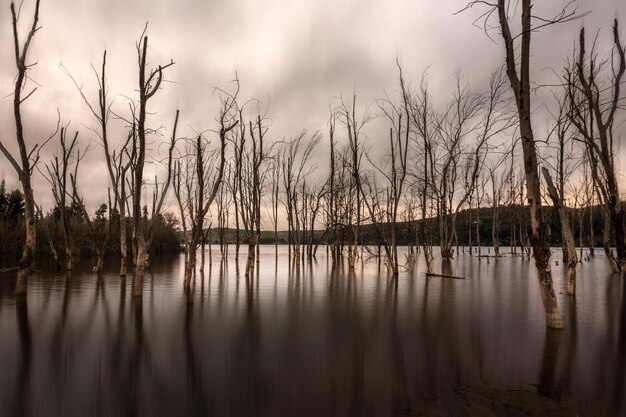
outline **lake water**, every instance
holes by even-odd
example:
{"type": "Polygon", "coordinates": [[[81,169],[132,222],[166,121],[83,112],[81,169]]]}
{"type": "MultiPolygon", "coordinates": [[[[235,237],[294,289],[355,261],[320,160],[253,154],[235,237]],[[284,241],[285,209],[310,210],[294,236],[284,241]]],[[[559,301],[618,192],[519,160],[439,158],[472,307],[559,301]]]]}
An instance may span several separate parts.
{"type": "MultiPolygon", "coordinates": [[[[341,267],[334,269],[320,247],[317,260],[296,270],[290,269],[285,246],[276,259],[273,246],[262,246],[259,275],[248,281],[242,274],[246,250],[242,248],[238,269],[233,252],[223,264],[214,250],[213,263],[197,276],[191,296],[183,291],[184,256],[155,259],[146,277],[142,300],[131,297],[131,277],[124,280],[117,276],[117,261],[111,260],[105,274],[92,273],[88,262],[81,261],[70,278],[63,273],[39,272],[30,277],[27,299],[13,297],[14,277],[0,274],[0,416],[73,416],[172,415],[311,416],[464,415],[476,405],[508,412],[506,396],[523,395],[515,401],[540,401],[527,407],[564,407],[565,415],[578,409],[582,415],[626,415],[626,287],[623,276],[612,274],[602,253],[579,266],[576,298],[566,297],[563,264],[552,266],[565,330],[546,331],[533,262],[511,256],[487,260],[461,253],[444,270],[467,279],[426,278],[421,257],[414,271],[402,271],[395,282],[373,258],[358,264],[353,274],[341,267]]],[[[433,269],[443,268],[436,256],[433,269]]],[[[553,263],[561,257],[555,252],[553,263]]]]}

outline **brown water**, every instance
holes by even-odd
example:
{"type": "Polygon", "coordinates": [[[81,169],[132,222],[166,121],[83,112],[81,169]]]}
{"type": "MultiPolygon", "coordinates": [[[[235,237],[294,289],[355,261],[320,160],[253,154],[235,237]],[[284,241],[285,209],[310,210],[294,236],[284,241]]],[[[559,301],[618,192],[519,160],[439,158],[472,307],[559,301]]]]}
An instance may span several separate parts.
{"type": "MultiPolygon", "coordinates": [[[[250,281],[239,275],[233,254],[224,265],[215,252],[213,265],[197,276],[191,299],[182,289],[183,257],[154,260],[141,301],[131,298],[131,282],[116,275],[117,264],[101,276],[89,271],[86,261],[70,276],[41,271],[30,278],[27,300],[12,295],[14,277],[0,275],[0,416],[176,415],[307,416],[344,415],[428,415],[429,405],[466,386],[492,387],[505,392],[525,391],[558,403],[589,404],[590,410],[602,408],[612,415],[626,415],[626,286],[622,276],[611,274],[602,254],[579,266],[577,299],[566,297],[562,266],[553,266],[560,307],[566,323],[563,331],[546,331],[533,263],[514,256],[489,261],[461,254],[448,266],[450,272],[468,279],[426,278],[421,258],[414,272],[403,271],[395,282],[371,259],[358,266],[353,276],[344,268],[332,269],[321,247],[316,262],[290,272],[284,248],[276,261],[273,246],[262,247],[259,276],[250,281]]],[[[435,259],[435,270],[442,267],[435,259]]]]}

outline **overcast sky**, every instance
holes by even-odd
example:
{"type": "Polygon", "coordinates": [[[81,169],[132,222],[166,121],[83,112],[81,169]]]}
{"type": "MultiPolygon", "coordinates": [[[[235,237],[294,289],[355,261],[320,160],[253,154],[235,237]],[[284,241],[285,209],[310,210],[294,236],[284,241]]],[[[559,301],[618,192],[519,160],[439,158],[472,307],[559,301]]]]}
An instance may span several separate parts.
{"type": "MultiPolygon", "coordinates": [[[[91,64],[100,66],[103,50],[107,49],[110,96],[116,100],[115,111],[126,112],[125,96],[136,97],[137,71],[135,43],[148,21],[149,62],[153,66],[174,60],[176,64],[167,72],[168,83],[151,102],[150,126],[164,126],[167,136],[177,108],[181,110],[180,136],[192,136],[197,132],[215,128],[216,98],[212,91],[214,87],[228,88],[236,70],[241,80],[243,99],[256,97],[266,106],[269,102],[272,124],[269,136],[279,139],[296,135],[301,129],[326,131],[329,107],[336,104],[338,95],[350,96],[355,90],[362,105],[397,89],[396,56],[400,60],[408,80],[416,83],[427,68],[434,99],[445,103],[453,87],[454,72],[460,69],[466,81],[476,90],[484,89],[492,71],[502,64],[504,52],[497,31],[492,31],[493,43],[473,22],[480,10],[453,15],[466,2],[447,0],[312,0],[307,2],[290,0],[41,0],[40,22],[42,26],[33,43],[29,61],[38,63],[28,75],[41,86],[23,106],[26,134],[29,145],[40,142],[55,129],[57,107],[63,124],[71,121],[71,130],[79,129],[83,146],[96,136],[87,128],[95,126],[70,79],[58,68],[61,63],[71,71],[92,100],[98,97],[91,64]]],[[[626,42],[626,2],[621,0],[578,1],[579,10],[593,12],[579,21],[543,30],[533,37],[533,79],[542,81],[555,80],[551,68],[560,69],[574,46],[580,27],[584,24],[592,34],[600,29],[599,47],[606,51],[611,45],[610,30],[614,17],[623,21],[622,38],[626,42]]],[[[11,92],[16,71],[13,54],[9,0],[2,0],[0,10],[0,140],[11,150],[15,150],[11,92]]],[[[96,147],[86,158],[80,169],[79,184],[91,208],[104,201],[108,184],[102,150],[96,147]]],[[[35,197],[46,210],[53,206],[49,187],[38,172],[35,179],[35,197]]],[[[9,189],[18,187],[16,175],[7,160],[0,157],[0,178],[5,178],[9,189]]],[[[31,23],[34,0],[24,0],[20,26],[25,30],[31,23]]],[[[554,14],[561,1],[537,1],[536,13],[554,14]]],[[[113,142],[124,139],[123,122],[112,121],[113,142]]],[[[46,162],[56,150],[56,143],[47,146],[41,159],[46,162]]],[[[320,147],[317,158],[323,165],[327,150],[325,143],[320,147]]]]}

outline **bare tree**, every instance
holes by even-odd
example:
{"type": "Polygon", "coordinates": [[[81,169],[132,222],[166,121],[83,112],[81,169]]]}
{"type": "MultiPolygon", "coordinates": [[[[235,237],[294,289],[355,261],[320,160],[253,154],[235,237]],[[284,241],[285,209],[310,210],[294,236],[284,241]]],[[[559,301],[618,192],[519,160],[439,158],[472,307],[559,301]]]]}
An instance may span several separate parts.
{"type": "MultiPolygon", "coordinates": [[[[226,148],[227,136],[238,124],[237,96],[239,91],[239,83],[236,79],[236,91],[231,94],[219,89],[221,97],[221,108],[217,121],[219,126],[218,130],[219,144],[217,149],[210,149],[210,143],[203,135],[199,135],[188,148],[184,177],[181,179],[180,163],[175,171],[174,188],[181,212],[181,216],[188,219],[191,226],[187,243],[187,261],[185,269],[184,288],[189,289],[193,273],[196,267],[196,254],[199,247],[203,249],[202,258],[204,262],[204,244],[206,237],[204,223],[211,206],[220,192],[226,195],[222,182],[224,176],[226,161],[226,148]],[[184,181],[185,191],[183,199],[180,180],[184,181]],[[216,169],[206,170],[207,166],[216,166],[216,169]]],[[[224,225],[220,218],[220,232],[224,233],[224,225]]],[[[227,210],[225,206],[217,216],[224,215],[227,210]]],[[[187,236],[187,227],[185,221],[184,228],[187,236]]],[[[223,200],[222,195],[219,200],[223,200]]]]}
{"type": "Polygon", "coordinates": [[[461,88],[460,79],[457,79],[457,87],[453,100],[449,105],[438,129],[445,151],[440,173],[439,186],[434,188],[439,198],[438,206],[440,210],[438,217],[439,221],[441,253],[444,259],[452,258],[452,247],[456,234],[456,217],[467,202],[477,185],[481,170],[490,146],[489,142],[494,137],[504,134],[512,126],[512,117],[507,108],[509,99],[506,93],[504,73],[499,69],[491,76],[489,93],[478,95],[461,88]],[[460,178],[459,166],[463,167],[466,172],[465,178],[467,182],[461,191],[456,185],[460,178]],[[475,143],[468,143],[472,138],[475,143]]]}
{"type": "MultiPolygon", "coordinates": [[[[583,158],[582,167],[583,167],[582,186],[582,194],[584,197],[584,206],[586,206],[588,213],[588,236],[589,252],[590,256],[594,256],[595,247],[594,216],[595,198],[593,180],[590,176],[588,164],[586,160],[588,158],[583,158]]],[[[580,240],[581,252],[583,243],[582,241],[583,225],[581,220],[580,228],[581,238],[580,240]]],[[[578,261],[582,262],[582,251],[578,261]]],[[[579,196],[579,193],[575,194],[579,196]]]]}
{"type": "Polygon", "coordinates": [[[176,141],[176,130],[179,114],[177,109],[171,141],[169,145],[167,163],[167,174],[166,179],[160,190],[156,184],[154,207],[150,224],[145,234],[142,225],[142,192],[144,184],[143,177],[147,151],[146,138],[148,130],[146,126],[147,104],[159,89],[163,80],[163,71],[174,64],[174,62],[158,67],[147,72],[147,59],[148,39],[144,30],[137,44],[139,79],[139,114],[133,117],[133,123],[136,133],[136,138],[133,142],[132,190],[134,239],[137,249],[135,253],[135,273],[133,283],[133,296],[141,296],[142,292],[144,271],[147,265],[150,246],[153,236],[153,228],[155,220],[160,212],[171,181],[172,171],[172,156],[176,141]]]}
{"type": "Polygon", "coordinates": [[[411,127],[416,132],[414,145],[415,149],[416,166],[415,181],[419,190],[421,214],[421,222],[420,233],[422,241],[422,247],[427,266],[427,270],[431,273],[432,248],[431,231],[427,221],[429,204],[432,209],[432,201],[434,185],[434,174],[435,170],[434,163],[434,134],[437,124],[435,113],[431,101],[426,74],[423,74],[420,83],[418,91],[411,95],[411,100],[406,103],[410,109],[411,127]]]}
{"type": "MultiPolygon", "coordinates": [[[[228,251],[229,237],[227,236],[228,228],[230,224],[230,214],[229,210],[232,202],[232,196],[225,187],[220,187],[215,199],[218,230],[220,253],[223,262],[228,256],[228,251]]],[[[208,213],[212,213],[210,208],[208,213]]],[[[238,269],[238,261],[236,264],[238,269]]]]}
{"type": "Polygon", "coordinates": [[[494,249],[494,254],[496,257],[500,256],[500,238],[499,240],[500,224],[499,209],[501,204],[502,196],[502,184],[499,179],[499,172],[497,172],[497,167],[488,167],[488,177],[491,184],[491,196],[488,196],[488,200],[491,199],[492,221],[492,245],[494,249]]]}
{"type": "Polygon", "coordinates": [[[506,52],[505,57],[507,73],[515,98],[518,115],[523,154],[523,161],[527,195],[530,211],[533,250],[547,327],[561,329],[563,325],[553,287],[550,259],[550,233],[549,226],[543,216],[541,196],[540,178],[536,146],[531,119],[530,56],[532,33],[542,27],[572,20],[577,18],[576,10],[569,10],[567,6],[553,17],[548,19],[535,16],[531,14],[532,0],[521,0],[521,32],[517,35],[512,34],[510,20],[515,16],[508,14],[518,7],[509,7],[508,0],[497,0],[496,4],[483,1],[471,1],[466,8],[476,5],[487,6],[486,19],[496,13],[506,52]],[[516,49],[516,40],[520,40],[520,48],[516,49]],[[533,20],[538,21],[537,25],[533,26],[533,20]]]}
{"type": "Polygon", "coordinates": [[[397,225],[399,208],[407,176],[408,168],[409,139],[411,134],[409,113],[410,109],[409,105],[410,97],[402,75],[402,70],[398,62],[399,72],[399,81],[401,89],[401,105],[394,104],[392,100],[388,99],[378,102],[379,107],[391,124],[389,131],[389,152],[385,161],[378,165],[373,162],[366,152],[366,157],[375,170],[386,180],[387,184],[383,190],[379,190],[374,179],[363,178],[358,185],[364,185],[368,188],[361,191],[365,205],[369,213],[370,219],[376,229],[379,241],[383,243],[388,264],[394,277],[398,277],[399,269],[399,263],[397,245],[397,225]]]}
{"type": "Polygon", "coordinates": [[[352,98],[352,102],[349,107],[341,98],[341,105],[337,110],[340,120],[342,120],[348,133],[348,137],[350,156],[349,166],[351,167],[351,173],[352,185],[351,189],[353,196],[352,206],[355,215],[350,217],[350,224],[353,237],[353,240],[348,249],[348,258],[350,268],[354,268],[356,260],[358,256],[358,248],[361,243],[359,236],[361,225],[362,212],[361,203],[362,198],[361,195],[363,188],[361,182],[361,165],[364,154],[363,142],[363,128],[372,118],[367,107],[360,120],[356,117],[356,101],[357,97],[355,93],[352,98]],[[352,219],[354,216],[354,223],[352,219]]]}
{"type": "Polygon", "coordinates": [[[71,206],[73,206],[74,200],[73,195],[70,191],[68,181],[71,174],[70,170],[73,164],[74,175],[76,173],[80,160],[77,156],[74,149],[77,143],[78,135],[77,130],[71,142],[67,143],[66,139],[67,127],[61,128],[59,138],[61,149],[61,153],[60,157],[55,155],[53,159],[46,166],[47,175],[43,175],[51,185],[54,199],[58,210],[65,249],[65,269],[70,272],[73,268],[73,241],[70,223],[71,208],[68,212],[67,201],[67,196],[71,198],[71,206]]]}
{"type": "Polygon", "coordinates": [[[555,184],[548,169],[544,166],[542,170],[546,183],[548,194],[552,202],[554,208],[558,211],[561,227],[563,253],[563,261],[567,266],[567,292],[571,295],[575,294],[576,282],[576,265],[578,261],[576,251],[574,236],[571,224],[571,216],[565,200],[565,191],[566,183],[572,171],[575,167],[571,164],[572,157],[571,152],[571,147],[573,144],[570,133],[570,123],[566,114],[566,107],[565,102],[558,97],[556,99],[559,111],[558,115],[553,116],[555,120],[555,125],[551,132],[556,135],[556,167],[555,171],[556,175],[557,183],[555,184]]]}
{"type": "Polygon", "coordinates": [[[243,108],[239,108],[239,123],[232,140],[233,150],[232,162],[229,166],[229,180],[228,182],[231,193],[234,206],[236,231],[235,242],[235,256],[238,261],[241,242],[241,235],[240,231],[242,223],[246,229],[245,217],[246,213],[243,208],[245,195],[243,195],[244,190],[243,185],[244,181],[243,176],[243,166],[246,137],[246,124],[243,117],[243,108]]]}
{"type": "Polygon", "coordinates": [[[281,150],[280,146],[271,157],[271,165],[269,169],[270,175],[269,181],[271,189],[270,198],[271,212],[270,219],[273,227],[274,233],[275,257],[276,261],[278,258],[278,226],[280,183],[280,171],[281,173],[280,158],[281,150]]]}
{"type": "Polygon", "coordinates": [[[307,131],[302,131],[300,134],[285,144],[282,150],[281,161],[282,175],[283,185],[286,197],[284,202],[287,214],[290,249],[293,248],[293,257],[289,257],[294,261],[296,266],[299,267],[302,253],[301,250],[302,240],[300,236],[302,225],[298,214],[299,210],[302,206],[302,196],[299,191],[309,172],[308,162],[321,138],[320,132],[316,132],[307,139],[307,131]]]}
{"type": "Polygon", "coordinates": [[[310,261],[316,258],[316,254],[319,243],[322,241],[323,236],[317,238],[317,243],[316,240],[316,230],[318,215],[322,207],[324,198],[328,191],[325,184],[322,185],[318,185],[308,186],[306,191],[307,195],[308,206],[306,211],[308,214],[307,256],[310,261]]]}
{"type": "MultiPolygon", "coordinates": [[[[187,219],[192,217],[193,213],[188,213],[194,209],[193,205],[190,206],[192,193],[191,189],[195,174],[188,157],[183,163],[184,171],[181,168],[181,161],[175,162],[173,173],[172,184],[181,217],[181,225],[183,230],[183,234],[185,242],[184,250],[185,256],[185,266],[188,262],[189,250],[187,219]]],[[[185,156],[190,156],[192,151],[191,146],[185,151],[185,156]]]]}
{"type": "Polygon", "coordinates": [[[514,38],[511,33],[507,12],[508,8],[505,0],[498,0],[497,10],[503,38],[505,43],[507,72],[517,105],[522,145],[527,194],[530,211],[533,251],[541,292],[544,307],[547,327],[562,329],[563,325],[553,287],[550,260],[550,232],[548,224],[543,217],[541,199],[540,179],[538,167],[536,146],[531,122],[530,55],[532,26],[531,21],[531,0],[522,0],[521,25],[521,51],[519,67],[518,71],[515,53],[514,38]]]}
{"type": "Polygon", "coordinates": [[[561,196],[553,182],[549,172],[545,166],[542,169],[548,191],[554,207],[558,211],[562,228],[562,232],[565,242],[568,254],[567,263],[567,292],[571,295],[575,294],[576,284],[576,269],[577,259],[575,243],[571,225],[571,221],[569,212],[561,196]]]}
{"type": "Polygon", "coordinates": [[[407,225],[406,232],[408,248],[407,261],[407,268],[411,271],[413,270],[417,261],[417,256],[420,252],[419,243],[419,230],[417,224],[420,196],[416,181],[411,178],[408,178],[407,187],[407,191],[403,196],[403,201],[401,204],[405,207],[403,218],[407,225]]]}
{"type": "Polygon", "coordinates": [[[255,261],[259,262],[258,255],[260,236],[261,214],[261,201],[265,183],[267,167],[265,163],[270,154],[272,146],[268,146],[264,141],[267,130],[263,123],[263,119],[259,114],[255,121],[249,121],[247,130],[242,127],[236,153],[237,157],[240,202],[239,206],[239,217],[242,221],[247,236],[248,244],[247,260],[244,276],[249,277],[253,275],[255,261]],[[250,141],[246,141],[246,133],[250,141]]]}
{"type": "MultiPolygon", "coordinates": [[[[506,183],[505,205],[515,211],[517,208],[515,207],[517,199],[516,196],[516,191],[514,187],[515,183],[515,153],[516,141],[513,140],[509,149],[508,166],[506,167],[505,182],[506,183]]],[[[511,254],[517,254],[517,233],[516,222],[512,220],[510,228],[510,241],[509,243],[511,254]]]]}
{"type": "Polygon", "coordinates": [[[328,191],[325,199],[326,225],[326,234],[332,261],[334,265],[339,262],[342,257],[343,221],[340,210],[342,189],[342,178],[339,174],[339,158],[337,154],[337,141],[335,137],[337,115],[331,112],[329,120],[329,146],[330,150],[329,175],[326,184],[328,191]]]}
{"type": "Polygon", "coordinates": [[[482,255],[482,251],[481,228],[482,224],[481,215],[481,209],[483,206],[483,202],[488,198],[486,197],[487,191],[487,185],[489,181],[489,177],[486,172],[481,172],[477,183],[478,185],[475,190],[476,198],[476,212],[475,227],[476,245],[477,247],[476,252],[479,259],[482,255]]]}
{"type": "Polygon", "coordinates": [[[29,151],[24,131],[21,105],[36,91],[37,87],[35,87],[23,97],[27,77],[27,71],[33,67],[36,63],[31,64],[27,63],[28,51],[35,34],[39,29],[38,23],[40,1],[36,0],[32,23],[23,44],[20,44],[18,29],[18,14],[13,0],[10,4],[14,45],[14,53],[17,72],[14,85],[13,102],[13,107],[16,132],[16,140],[19,151],[19,163],[0,140],[0,150],[10,163],[16,172],[22,186],[24,198],[24,211],[25,239],[19,266],[15,289],[15,295],[26,294],[27,288],[27,281],[31,266],[34,260],[34,253],[36,241],[35,212],[35,204],[31,180],[33,171],[39,159],[39,151],[43,145],[35,144],[29,151]]]}
{"type": "MultiPolygon", "coordinates": [[[[557,141],[556,148],[557,148],[555,177],[557,181],[555,185],[556,190],[562,204],[566,212],[570,210],[566,205],[566,186],[572,173],[577,167],[578,161],[575,161],[573,150],[574,141],[570,130],[570,123],[566,115],[565,102],[559,98],[557,102],[559,109],[559,114],[555,117],[556,121],[556,125],[553,131],[556,135],[557,141]]],[[[569,223],[561,227],[562,238],[563,262],[568,263],[570,254],[572,250],[568,243],[568,234],[571,234],[571,227],[569,223]]],[[[574,264],[578,261],[574,260],[574,264]]]]}
{"type": "Polygon", "coordinates": [[[574,193],[573,202],[574,213],[570,213],[570,217],[573,217],[575,213],[578,223],[578,231],[579,249],[580,253],[577,259],[581,263],[583,259],[583,242],[584,226],[584,222],[586,211],[589,207],[586,201],[586,197],[584,193],[585,183],[583,181],[578,183],[578,187],[574,187],[573,192],[574,193]]]}
{"type": "Polygon", "coordinates": [[[188,261],[186,265],[184,283],[185,289],[189,287],[193,273],[196,267],[196,254],[199,247],[204,240],[204,221],[206,217],[210,206],[214,201],[220,187],[223,175],[225,162],[225,151],[226,141],[225,137],[226,133],[220,127],[220,144],[219,153],[214,154],[217,158],[211,157],[207,151],[207,144],[201,135],[197,136],[193,155],[195,158],[195,176],[196,184],[192,197],[188,203],[188,210],[190,215],[191,225],[191,234],[188,244],[188,261]],[[210,161],[215,161],[217,159],[218,167],[214,175],[205,173],[205,165],[210,161]],[[209,188],[209,181],[213,182],[211,188],[209,188]]]}
{"type": "MultiPolygon", "coordinates": [[[[104,265],[104,258],[111,234],[112,218],[111,218],[114,208],[111,204],[111,196],[110,189],[108,189],[108,205],[102,204],[96,212],[95,219],[90,217],[83,200],[79,194],[77,183],[77,178],[76,173],[70,175],[72,186],[72,191],[73,199],[87,226],[89,233],[92,247],[96,255],[96,264],[93,268],[93,272],[102,272],[104,265]],[[108,213],[108,219],[105,218],[105,213],[108,213]]],[[[78,158],[80,161],[80,154],[78,158]]]]}
{"type": "Polygon", "coordinates": [[[128,253],[127,242],[126,206],[127,199],[126,180],[132,161],[127,155],[129,151],[128,147],[135,131],[134,126],[122,147],[116,150],[111,148],[108,131],[108,123],[112,113],[111,104],[108,99],[108,87],[106,73],[106,66],[107,50],[103,54],[100,74],[92,66],[98,85],[98,101],[97,106],[93,105],[86,96],[82,86],[78,83],[68,69],[63,66],[61,68],[73,82],[83,100],[98,123],[98,129],[92,129],[100,139],[104,152],[109,178],[119,212],[120,242],[120,276],[125,276],[127,271],[127,257],[128,253]]]}
{"type": "Polygon", "coordinates": [[[587,56],[585,44],[585,28],[580,30],[578,59],[574,69],[567,69],[564,78],[570,105],[568,117],[579,133],[589,155],[594,181],[600,194],[609,220],[606,225],[611,226],[614,234],[617,257],[616,261],[609,255],[609,261],[614,272],[626,270],[626,219],[620,198],[618,181],[615,166],[614,130],[616,126],[616,117],[622,98],[621,87],[626,71],[626,63],[625,50],[620,40],[617,19],[613,27],[613,47],[608,58],[598,61],[598,55],[595,49],[595,42],[587,56]]]}
{"type": "MultiPolygon", "coordinates": [[[[443,113],[437,115],[437,122],[435,128],[435,143],[432,144],[438,148],[433,152],[435,167],[431,175],[436,175],[432,190],[436,197],[438,233],[442,259],[451,259],[453,255],[452,246],[456,228],[456,218],[458,212],[469,196],[467,192],[464,198],[456,199],[459,189],[460,166],[468,150],[467,137],[473,134],[478,126],[472,122],[477,117],[482,105],[480,96],[470,91],[463,85],[459,74],[457,73],[456,86],[453,97],[443,113]]],[[[479,147],[475,153],[480,156],[471,165],[475,165],[477,170],[482,166],[482,153],[479,147]]],[[[468,191],[474,187],[465,187],[468,191]]],[[[474,182],[474,176],[470,177],[474,182]]]]}
{"type": "Polygon", "coordinates": [[[59,137],[61,148],[61,156],[55,156],[46,167],[47,174],[43,174],[51,185],[55,201],[58,209],[65,246],[66,262],[66,270],[70,272],[73,268],[73,248],[74,250],[72,231],[70,225],[70,217],[74,209],[78,211],[87,226],[92,247],[96,256],[96,264],[93,270],[100,273],[103,268],[105,252],[111,235],[112,221],[112,209],[110,191],[108,195],[109,199],[108,205],[104,204],[97,210],[95,219],[91,218],[88,213],[85,204],[78,191],[77,176],[80,163],[85,154],[89,151],[89,146],[83,153],[77,148],[78,142],[78,132],[76,132],[71,142],[67,142],[66,135],[68,126],[61,128],[59,137]],[[66,196],[70,197],[71,205],[68,211],[66,196]],[[103,216],[108,212],[108,220],[103,216]]]}

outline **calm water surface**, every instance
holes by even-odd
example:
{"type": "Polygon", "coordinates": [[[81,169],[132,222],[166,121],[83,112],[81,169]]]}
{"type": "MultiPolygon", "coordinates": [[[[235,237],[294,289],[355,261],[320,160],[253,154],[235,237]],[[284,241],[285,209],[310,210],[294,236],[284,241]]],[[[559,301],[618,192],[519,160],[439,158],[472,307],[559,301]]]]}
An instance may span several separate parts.
{"type": "Polygon", "coordinates": [[[117,261],[110,261],[112,269],[101,275],[91,272],[86,261],[70,276],[41,271],[30,278],[27,300],[13,297],[14,278],[7,274],[0,276],[0,416],[178,415],[307,416],[342,415],[418,415],[423,405],[463,386],[475,384],[513,391],[529,391],[556,401],[577,401],[605,407],[613,415],[626,415],[626,286],[622,276],[611,274],[605,258],[599,254],[579,267],[577,299],[565,296],[564,267],[552,266],[565,326],[563,331],[546,331],[533,263],[514,256],[493,261],[461,254],[447,266],[436,259],[434,268],[468,278],[463,280],[425,276],[423,259],[413,272],[403,271],[395,282],[374,259],[358,265],[354,274],[341,267],[333,269],[321,247],[316,261],[290,271],[284,247],[276,260],[273,246],[262,247],[259,276],[247,281],[240,272],[246,260],[243,250],[238,269],[233,253],[224,264],[214,252],[212,265],[197,275],[191,296],[182,291],[184,257],[156,259],[145,279],[143,300],[132,299],[130,278],[124,280],[117,276],[117,261]]]}

